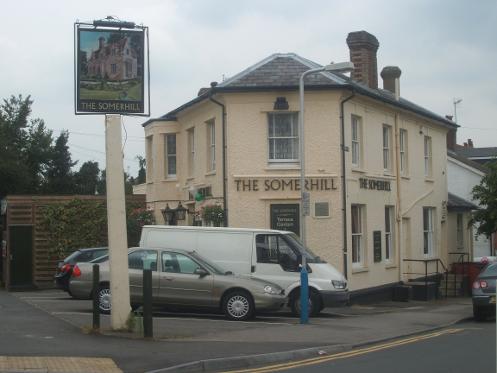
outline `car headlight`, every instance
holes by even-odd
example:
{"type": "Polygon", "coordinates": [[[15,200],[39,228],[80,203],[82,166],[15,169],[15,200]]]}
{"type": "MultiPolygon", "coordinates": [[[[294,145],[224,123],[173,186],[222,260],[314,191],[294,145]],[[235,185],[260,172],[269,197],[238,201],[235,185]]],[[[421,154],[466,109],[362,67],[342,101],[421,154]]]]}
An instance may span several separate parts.
{"type": "Polygon", "coordinates": [[[266,285],[264,288],[264,293],[269,294],[280,294],[282,293],[281,289],[278,289],[273,287],[269,285],[266,285]]]}
{"type": "Polygon", "coordinates": [[[332,280],[332,284],[335,288],[336,289],[346,289],[347,285],[347,282],[345,281],[336,280],[332,280]]]}

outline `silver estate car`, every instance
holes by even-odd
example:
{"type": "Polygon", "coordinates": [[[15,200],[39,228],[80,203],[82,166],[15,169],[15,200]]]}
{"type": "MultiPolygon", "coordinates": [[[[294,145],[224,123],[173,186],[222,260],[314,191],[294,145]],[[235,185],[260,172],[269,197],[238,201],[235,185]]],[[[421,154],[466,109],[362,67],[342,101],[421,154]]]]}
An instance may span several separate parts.
{"type": "MultiPolygon", "coordinates": [[[[227,318],[234,320],[247,320],[254,316],[256,311],[272,311],[280,309],[286,302],[286,297],[282,288],[267,281],[234,275],[230,272],[226,272],[195,253],[182,250],[135,248],[129,251],[128,256],[130,287],[130,294],[132,307],[137,307],[142,303],[143,269],[149,267],[152,271],[152,293],[154,305],[181,306],[217,309],[223,311],[227,318]]],[[[92,299],[92,269],[93,263],[77,263],[73,271],[69,284],[69,288],[74,298],[81,299],[92,299]]],[[[111,298],[109,286],[109,261],[99,262],[100,270],[100,282],[98,290],[99,308],[102,313],[109,313],[111,309],[111,298]]]]}

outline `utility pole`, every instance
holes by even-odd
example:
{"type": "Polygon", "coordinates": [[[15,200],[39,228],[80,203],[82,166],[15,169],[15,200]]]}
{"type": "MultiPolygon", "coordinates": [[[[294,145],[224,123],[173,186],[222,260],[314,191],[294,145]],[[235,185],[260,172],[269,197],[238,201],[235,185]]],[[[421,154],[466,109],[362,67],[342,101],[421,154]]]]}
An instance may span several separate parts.
{"type": "Polygon", "coordinates": [[[453,99],[454,111],[454,121],[455,123],[459,122],[457,120],[457,105],[462,102],[462,98],[457,99],[455,98],[453,99]]]}

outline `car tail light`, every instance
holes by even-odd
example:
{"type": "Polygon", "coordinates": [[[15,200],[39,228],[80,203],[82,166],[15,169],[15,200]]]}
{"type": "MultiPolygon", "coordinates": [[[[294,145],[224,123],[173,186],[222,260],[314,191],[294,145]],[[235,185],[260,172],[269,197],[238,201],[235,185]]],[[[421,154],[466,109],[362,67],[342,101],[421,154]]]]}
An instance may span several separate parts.
{"type": "Polygon", "coordinates": [[[73,268],[72,275],[73,277],[77,277],[81,276],[81,271],[80,269],[76,264],[73,268]]]}
{"type": "Polygon", "coordinates": [[[482,280],[478,280],[473,283],[473,288],[476,289],[480,289],[478,288],[484,289],[488,287],[488,283],[486,281],[482,280]]]}
{"type": "Polygon", "coordinates": [[[66,264],[62,266],[60,270],[61,272],[66,273],[64,272],[69,272],[70,268],[71,270],[71,266],[70,264],[66,264]]]}

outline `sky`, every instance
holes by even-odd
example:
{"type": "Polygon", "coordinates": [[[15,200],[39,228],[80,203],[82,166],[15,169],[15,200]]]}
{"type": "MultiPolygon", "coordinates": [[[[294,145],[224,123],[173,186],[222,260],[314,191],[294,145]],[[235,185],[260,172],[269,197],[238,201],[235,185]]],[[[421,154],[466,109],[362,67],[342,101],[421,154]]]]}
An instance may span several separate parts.
{"type": "MultiPolygon", "coordinates": [[[[76,170],[87,160],[97,161],[101,169],[105,168],[104,115],[74,115],[74,22],[102,19],[109,15],[149,27],[150,41],[151,95],[151,117],[158,117],[194,98],[201,87],[208,87],[211,82],[226,79],[274,53],[292,52],[321,64],[349,61],[349,52],[345,41],[349,32],[365,30],[376,36],[380,44],[378,52],[378,73],[387,65],[398,65],[402,71],[400,82],[401,96],[440,115],[454,115],[454,99],[463,99],[457,106],[458,144],[471,138],[476,147],[497,146],[497,1],[429,0],[380,1],[368,0],[339,1],[335,0],[140,0],[87,0],[78,2],[57,0],[18,0],[2,2],[0,44],[0,99],[20,94],[34,99],[32,118],[42,118],[57,137],[63,130],[69,130],[69,142],[72,159],[77,161],[76,170]]],[[[147,118],[124,116],[123,121],[124,169],[132,176],[136,176],[138,169],[137,155],[144,156],[144,131],[141,125],[147,118]]]]}

